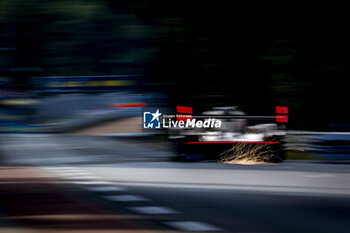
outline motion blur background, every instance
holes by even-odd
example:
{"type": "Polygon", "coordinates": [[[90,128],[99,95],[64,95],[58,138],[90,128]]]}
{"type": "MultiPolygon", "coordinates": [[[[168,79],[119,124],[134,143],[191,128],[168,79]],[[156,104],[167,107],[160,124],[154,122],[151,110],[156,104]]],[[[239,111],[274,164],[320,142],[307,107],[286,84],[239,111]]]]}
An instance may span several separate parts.
{"type": "MultiPolygon", "coordinates": [[[[348,131],[350,126],[347,108],[347,81],[349,74],[349,36],[345,28],[346,16],[341,12],[335,17],[331,8],[326,12],[318,6],[268,5],[259,4],[251,6],[241,4],[193,2],[179,1],[174,2],[142,1],[96,1],[92,0],[58,1],[0,1],[0,64],[2,111],[1,119],[6,123],[15,123],[26,114],[34,114],[42,108],[30,101],[21,103],[28,105],[16,114],[10,108],[19,103],[5,100],[16,98],[36,100],[42,103],[56,95],[88,92],[92,95],[121,90],[123,85],[113,88],[98,88],[94,91],[88,90],[86,86],[97,87],[98,83],[85,84],[85,88],[77,89],[76,78],[64,81],[58,86],[49,81],[51,76],[93,76],[116,75],[139,75],[137,93],[156,93],[166,99],[166,105],[177,105],[193,106],[199,112],[214,106],[237,105],[250,114],[272,114],[276,105],[289,106],[289,129],[325,131],[348,131]]],[[[66,108],[72,108],[73,102],[63,101],[66,108]]],[[[34,118],[36,122],[45,122],[42,116],[34,118]]],[[[107,78],[98,78],[104,82],[107,78]]]]}
{"type": "Polygon", "coordinates": [[[224,1],[59,0],[0,0],[0,232],[170,232],[187,231],[268,232],[349,232],[350,204],[350,111],[348,111],[350,48],[348,7],[334,9],[331,5],[301,5],[224,1]],[[266,163],[252,166],[218,163],[213,161],[183,162],[173,160],[176,154],[173,146],[160,131],[142,130],[142,109],[175,109],[176,106],[193,107],[194,116],[213,107],[238,106],[250,116],[276,116],[276,106],[287,106],[289,121],[286,128],[287,146],[295,150],[289,153],[286,160],[280,163],[266,163]]]}

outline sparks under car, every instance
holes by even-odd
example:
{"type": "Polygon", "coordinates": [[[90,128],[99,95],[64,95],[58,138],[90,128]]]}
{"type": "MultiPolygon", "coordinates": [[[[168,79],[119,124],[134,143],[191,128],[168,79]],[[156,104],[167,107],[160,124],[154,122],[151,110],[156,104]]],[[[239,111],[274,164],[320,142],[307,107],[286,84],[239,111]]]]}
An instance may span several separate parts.
{"type": "Polygon", "coordinates": [[[268,121],[276,120],[276,116],[248,116],[236,107],[217,107],[209,111],[203,112],[201,116],[193,117],[202,119],[215,118],[221,120],[221,127],[180,129],[173,129],[169,130],[170,135],[169,138],[173,140],[178,155],[178,159],[185,160],[218,159],[220,154],[232,148],[238,144],[264,144],[269,151],[271,151],[271,161],[282,161],[284,158],[284,144],[285,132],[284,127],[274,122],[261,124],[252,124],[252,122],[258,122],[259,120],[268,121]]]}

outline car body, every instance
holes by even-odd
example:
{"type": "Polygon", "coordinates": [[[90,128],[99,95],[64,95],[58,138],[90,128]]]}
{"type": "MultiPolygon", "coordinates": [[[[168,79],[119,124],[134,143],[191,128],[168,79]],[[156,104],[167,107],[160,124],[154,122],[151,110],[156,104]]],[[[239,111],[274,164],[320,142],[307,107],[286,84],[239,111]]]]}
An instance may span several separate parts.
{"type": "Polygon", "coordinates": [[[248,116],[236,107],[218,107],[209,111],[203,112],[199,118],[204,119],[214,117],[221,119],[222,125],[220,128],[171,130],[169,138],[173,140],[178,155],[178,159],[185,160],[216,159],[224,152],[231,149],[236,145],[240,144],[241,145],[262,144],[270,151],[272,151],[272,158],[276,161],[280,161],[284,159],[284,144],[285,132],[284,127],[274,123],[255,124],[251,125],[249,120],[254,119],[255,123],[260,118],[265,120],[270,118],[275,120],[275,117],[261,116],[248,116]]]}

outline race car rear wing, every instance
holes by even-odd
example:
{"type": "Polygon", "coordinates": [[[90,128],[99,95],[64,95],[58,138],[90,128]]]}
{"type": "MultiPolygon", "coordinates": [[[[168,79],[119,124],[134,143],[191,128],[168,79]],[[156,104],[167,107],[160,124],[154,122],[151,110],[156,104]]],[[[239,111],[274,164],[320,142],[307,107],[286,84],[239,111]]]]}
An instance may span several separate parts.
{"type": "MultiPolygon", "coordinates": [[[[276,106],[276,115],[272,116],[258,116],[238,115],[227,115],[213,114],[209,114],[197,116],[192,116],[192,108],[188,107],[178,106],[178,111],[182,114],[191,114],[187,116],[190,118],[203,119],[211,118],[220,119],[237,119],[258,120],[274,120],[278,123],[288,123],[288,107],[276,106]]],[[[186,115],[182,115],[182,116],[186,120],[186,115]]]]}
{"type": "Polygon", "coordinates": [[[238,119],[257,120],[273,120],[277,122],[275,123],[288,123],[288,115],[284,115],[268,116],[249,116],[245,115],[239,116],[226,116],[210,115],[206,115],[204,116],[192,116],[192,118],[201,119],[206,119],[210,118],[219,119],[238,119]]]}
{"type": "Polygon", "coordinates": [[[207,118],[224,119],[270,119],[272,120],[277,118],[277,116],[253,116],[241,115],[233,116],[215,115],[203,115],[199,116],[191,116],[194,118],[200,119],[207,118]]]}

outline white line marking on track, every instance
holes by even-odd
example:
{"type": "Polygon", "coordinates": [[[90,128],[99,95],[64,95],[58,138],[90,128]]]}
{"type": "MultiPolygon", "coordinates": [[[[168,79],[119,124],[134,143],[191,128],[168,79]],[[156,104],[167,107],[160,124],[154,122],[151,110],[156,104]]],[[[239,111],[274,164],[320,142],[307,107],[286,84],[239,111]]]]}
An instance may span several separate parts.
{"type": "Polygon", "coordinates": [[[59,171],[62,170],[60,171],[67,170],[77,170],[77,168],[73,167],[45,167],[45,169],[55,171],[59,171]]]}
{"type": "Polygon", "coordinates": [[[142,214],[178,214],[179,212],[173,209],[167,207],[155,206],[143,206],[141,207],[131,207],[127,208],[135,212],[142,214]]]}
{"type": "Polygon", "coordinates": [[[62,176],[80,176],[91,175],[90,173],[82,172],[67,172],[63,173],[60,173],[55,175],[62,176]]]}
{"type": "Polygon", "coordinates": [[[190,221],[177,221],[173,222],[165,222],[163,223],[179,230],[186,231],[222,231],[222,229],[207,223],[202,222],[190,221]]]}
{"type": "Polygon", "coordinates": [[[87,179],[97,179],[100,177],[92,176],[71,176],[69,177],[62,177],[65,179],[82,180],[87,179]]]}
{"type": "Polygon", "coordinates": [[[90,185],[108,185],[113,184],[112,182],[104,181],[73,181],[71,182],[75,184],[90,185]]]}
{"type": "Polygon", "coordinates": [[[101,192],[107,192],[120,191],[124,191],[128,190],[128,189],[124,187],[110,186],[104,186],[100,187],[87,187],[86,189],[90,191],[101,192]]]}
{"type": "Polygon", "coordinates": [[[105,196],[101,196],[105,199],[112,201],[128,202],[135,201],[148,201],[150,200],[146,198],[141,196],[135,195],[111,195],[107,196],[107,195],[105,196]]]}
{"type": "Polygon", "coordinates": [[[66,169],[62,170],[50,170],[51,172],[60,173],[73,172],[71,173],[80,172],[85,172],[83,170],[77,169],[66,169]]]}
{"type": "Polygon", "coordinates": [[[330,174],[303,174],[305,175],[301,175],[301,176],[309,178],[325,178],[332,177],[336,177],[336,175],[330,174]]]}
{"type": "Polygon", "coordinates": [[[83,170],[75,169],[71,169],[57,170],[53,170],[49,169],[48,171],[56,174],[60,174],[71,173],[84,173],[84,172],[83,170]]]}

